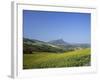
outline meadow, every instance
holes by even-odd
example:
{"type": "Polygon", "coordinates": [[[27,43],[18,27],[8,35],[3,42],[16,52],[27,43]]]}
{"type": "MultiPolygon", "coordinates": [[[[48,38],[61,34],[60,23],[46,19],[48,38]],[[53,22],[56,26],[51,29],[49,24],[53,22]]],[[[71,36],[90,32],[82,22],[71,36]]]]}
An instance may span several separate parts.
{"type": "Polygon", "coordinates": [[[23,54],[23,69],[31,69],[46,68],[53,68],[68,67],[75,67],[86,66],[90,66],[91,58],[91,53],[90,48],[86,48],[84,49],[77,50],[66,52],[60,53],[46,52],[34,52],[31,54],[23,54]]]}

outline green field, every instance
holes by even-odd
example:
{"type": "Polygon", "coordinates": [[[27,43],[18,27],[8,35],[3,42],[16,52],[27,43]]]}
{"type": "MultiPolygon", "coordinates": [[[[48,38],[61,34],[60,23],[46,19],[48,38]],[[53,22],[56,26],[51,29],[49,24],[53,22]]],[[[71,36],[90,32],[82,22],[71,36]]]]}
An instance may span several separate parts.
{"type": "Polygon", "coordinates": [[[52,68],[67,67],[73,67],[86,66],[90,66],[91,60],[91,56],[90,52],[91,54],[90,48],[86,48],[88,49],[84,49],[72,51],[68,52],[60,53],[43,52],[35,52],[31,54],[23,54],[23,69],[29,69],[44,68],[52,68]]]}

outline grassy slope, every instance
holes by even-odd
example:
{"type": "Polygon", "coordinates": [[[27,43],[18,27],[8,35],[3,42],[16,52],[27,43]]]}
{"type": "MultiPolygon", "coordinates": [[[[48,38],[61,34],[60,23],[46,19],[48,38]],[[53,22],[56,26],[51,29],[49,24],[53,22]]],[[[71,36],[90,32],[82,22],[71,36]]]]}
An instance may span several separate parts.
{"type": "Polygon", "coordinates": [[[36,53],[32,54],[24,54],[23,61],[23,65],[24,69],[39,68],[45,68],[60,67],[70,67],[81,66],[85,66],[85,65],[90,63],[90,52],[91,54],[90,49],[84,49],[82,50],[78,50],[69,52],[61,53],[62,54],[56,53],[50,53],[46,52],[38,53],[38,52],[35,54],[36,53]]]}

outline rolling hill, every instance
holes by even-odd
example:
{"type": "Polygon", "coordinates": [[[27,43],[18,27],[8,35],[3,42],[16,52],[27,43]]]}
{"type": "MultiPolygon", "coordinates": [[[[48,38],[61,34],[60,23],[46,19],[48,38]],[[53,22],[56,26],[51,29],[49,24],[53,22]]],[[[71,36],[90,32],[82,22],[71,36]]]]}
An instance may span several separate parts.
{"type": "Polygon", "coordinates": [[[24,38],[23,41],[23,47],[24,51],[23,49],[24,53],[28,53],[39,52],[57,52],[55,53],[61,52],[59,53],[64,52],[64,49],[59,47],[60,46],[53,45],[46,42],[41,41],[33,39],[28,39],[24,38]]]}
{"type": "Polygon", "coordinates": [[[54,52],[59,53],[67,51],[72,51],[76,49],[85,48],[90,48],[90,45],[88,44],[73,44],[66,42],[62,39],[54,40],[47,42],[42,41],[34,39],[23,38],[23,52],[26,53],[42,52],[54,52]]]}

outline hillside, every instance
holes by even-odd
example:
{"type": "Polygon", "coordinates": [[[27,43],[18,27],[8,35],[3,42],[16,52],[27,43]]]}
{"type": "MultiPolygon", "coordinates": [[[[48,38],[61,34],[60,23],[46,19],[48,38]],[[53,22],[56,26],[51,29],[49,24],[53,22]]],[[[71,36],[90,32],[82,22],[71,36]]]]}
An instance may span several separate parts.
{"type": "Polygon", "coordinates": [[[52,68],[56,67],[54,68],[61,67],[73,67],[86,66],[90,66],[91,54],[90,45],[86,44],[73,44],[67,43],[63,40],[57,40],[47,43],[49,42],[39,41],[41,40],[32,39],[24,38],[23,41],[23,69],[28,69],[43,68],[52,68]],[[57,44],[52,44],[55,43],[57,44]]]}
{"type": "Polygon", "coordinates": [[[23,67],[24,69],[28,69],[43,68],[52,68],[56,67],[54,68],[63,67],[73,67],[86,66],[90,66],[90,59],[91,61],[90,56],[91,56],[90,53],[91,53],[89,48],[85,49],[79,50],[69,52],[65,52],[62,54],[58,54],[52,53],[52,54],[48,52],[40,52],[42,53],[36,52],[36,54],[24,54],[23,61],[24,61],[23,63],[23,67]]]}

